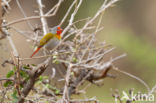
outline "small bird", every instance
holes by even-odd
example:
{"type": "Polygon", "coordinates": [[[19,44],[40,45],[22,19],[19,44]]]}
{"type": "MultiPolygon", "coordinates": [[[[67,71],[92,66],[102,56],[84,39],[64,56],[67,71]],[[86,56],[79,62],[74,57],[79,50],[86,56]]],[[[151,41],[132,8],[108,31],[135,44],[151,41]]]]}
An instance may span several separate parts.
{"type": "Polygon", "coordinates": [[[48,33],[45,35],[43,37],[40,41],[38,47],[37,48],[30,57],[32,58],[43,46],[47,47],[45,48],[50,50],[51,49],[52,49],[58,45],[61,39],[61,35],[62,31],[61,27],[57,26],[54,27],[50,29],[50,33],[48,33]]]}

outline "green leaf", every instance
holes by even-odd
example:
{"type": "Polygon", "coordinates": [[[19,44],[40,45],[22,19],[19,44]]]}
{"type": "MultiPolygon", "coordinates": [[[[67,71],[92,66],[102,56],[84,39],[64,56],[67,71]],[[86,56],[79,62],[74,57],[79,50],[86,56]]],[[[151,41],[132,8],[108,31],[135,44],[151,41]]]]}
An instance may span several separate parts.
{"type": "Polygon", "coordinates": [[[76,57],[73,57],[72,60],[73,63],[77,63],[78,61],[76,57]]]}
{"type": "Polygon", "coordinates": [[[49,101],[45,101],[44,103],[51,103],[49,101]]]}
{"type": "Polygon", "coordinates": [[[39,79],[41,81],[43,81],[43,76],[40,76],[39,79]]]}
{"type": "Polygon", "coordinates": [[[47,84],[44,86],[50,89],[52,87],[48,84],[47,84]]]}
{"type": "Polygon", "coordinates": [[[5,86],[3,87],[8,87],[8,86],[13,84],[13,82],[11,81],[6,81],[3,85],[5,86]]]}
{"type": "Polygon", "coordinates": [[[56,90],[56,87],[51,86],[53,85],[48,84],[44,85],[48,88],[52,90],[56,90]]]}
{"type": "Polygon", "coordinates": [[[36,64],[31,64],[32,66],[36,66],[36,64]]]}
{"type": "Polygon", "coordinates": [[[17,103],[18,98],[17,93],[16,89],[15,91],[14,89],[13,94],[11,94],[11,95],[13,99],[13,103],[17,103]]]}
{"type": "Polygon", "coordinates": [[[30,69],[30,67],[26,65],[24,65],[23,68],[26,69],[30,69]]]}
{"type": "Polygon", "coordinates": [[[55,58],[52,62],[52,63],[59,64],[59,61],[56,59],[55,58]]]}
{"type": "Polygon", "coordinates": [[[61,91],[57,89],[55,92],[55,94],[59,94],[60,92],[61,91]]]}
{"type": "Polygon", "coordinates": [[[53,59],[57,59],[57,56],[55,55],[54,54],[53,59]]]}
{"type": "Polygon", "coordinates": [[[21,77],[27,78],[28,76],[28,74],[24,71],[21,70],[20,73],[21,77]]]}
{"type": "Polygon", "coordinates": [[[37,81],[36,84],[38,84],[38,85],[42,83],[41,81],[37,81]]]}
{"type": "Polygon", "coordinates": [[[74,72],[71,72],[71,75],[74,76],[74,72]]]}
{"type": "Polygon", "coordinates": [[[13,69],[15,72],[17,68],[16,67],[15,65],[13,69]]]}
{"type": "Polygon", "coordinates": [[[55,94],[59,94],[60,92],[60,90],[55,87],[51,86],[53,85],[47,84],[45,86],[50,89],[56,92],[55,93],[55,94]]]}
{"type": "Polygon", "coordinates": [[[9,78],[14,75],[14,71],[12,70],[8,72],[6,76],[8,78],[9,78]]]}
{"type": "Polygon", "coordinates": [[[42,81],[46,79],[48,79],[48,76],[41,76],[40,75],[39,80],[42,81]]]}

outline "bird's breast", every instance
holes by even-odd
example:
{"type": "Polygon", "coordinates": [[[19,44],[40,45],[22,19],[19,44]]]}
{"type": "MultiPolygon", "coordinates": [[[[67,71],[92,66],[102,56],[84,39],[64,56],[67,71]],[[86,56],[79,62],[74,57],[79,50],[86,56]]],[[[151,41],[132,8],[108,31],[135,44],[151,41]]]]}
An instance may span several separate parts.
{"type": "Polygon", "coordinates": [[[56,38],[53,38],[52,40],[51,38],[45,46],[46,49],[51,50],[58,45],[60,41],[56,38]]]}

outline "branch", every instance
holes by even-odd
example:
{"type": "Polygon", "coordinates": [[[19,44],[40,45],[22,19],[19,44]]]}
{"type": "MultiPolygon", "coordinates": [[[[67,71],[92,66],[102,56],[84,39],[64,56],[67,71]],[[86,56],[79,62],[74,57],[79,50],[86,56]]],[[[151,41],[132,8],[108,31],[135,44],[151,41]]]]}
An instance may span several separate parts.
{"type": "Polygon", "coordinates": [[[59,0],[59,2],[51,9],[47,12],[46,15],[49,15],[50,13],[53,12],[53,15],[55,15],[57,12],[62,2],[65,0],[59,0]],[[55,10],[55,11],[54,10],[55,10]],[[53,11],[54,11],[54,12],[53,11]]]}
{"type": "Polygon", "coordinates": [[[70,7],[69,8],[63,19],[61,21],[59,25],[61,26],[64,22],[69,14],[73,7],[76,3],[78,0],[74,0],[70,7]]]}
{"type": "MultiPolygon", "coordinates": [[[[25,12],[21,6],[19,0],[16,0],[18,6],[21,12],[26,19],[27,16],[25,12]]],[[[26,21],[27,23],[32,30],[33,30],[33,27],[31,23],[27,20],[26,21]]]]}
{"type": "Polygon", "coordinates": [[[98,99],[97,101],[96,97],[94,97],[92,98],[79,100],[70,100],[70,103],[82,103],[87,102],[92,103],[90,102],[98,103],[98,99]]]}
{"type": "Polygon", "coordinates": [[[79,33],[80,35],[82,33],[84,29],[88,27],[88,25],[92,24],[95,19],[103,12],[108,8],[118,1],[119,0],[112,0],[108,3],[106,5],[106,1],[108,0],[105,0],[103,4],[97,12],[92,19],[89,20],[83,27],[79,33]]]}
{"type": "Polygon", "coordinates": [[[26,84],[21,92],[23,97],[22,97],[18,99],[18,103],[24,103],[24,98],[27,96],[34,86],[35,83],[38,77],[42,74],[43,74],[43,73],[46,69],[48,65],[51,58],[49,57],[47,60],[40,64],[35,68],[31,71],[30,71],[29,75],[30,73],[30,78],[26,84]]]}
{"type": "Polygon", "coordinates": [[[14,79],[12,78],[0,78],[0,81],[14,81],[14,79]]]}
{"type": "Polygon", "coordinates": [[[44,7],[42,3],[42,0],[37,0],[38,5],[39,7],[39,11],[40,13],[42,26],[43,30],[43,34],[45,35],[49,32],[48,27],[47,21],[46,20],[44,16],[43,7],[44,7]]]}
{"type": "Polygon", "coordinates": [[[15,45],[9,33],[6,28],[2,28],[3,33],[4,33],[8,40],[10,44],[13,51],[14,56],[18,56],[19,55],[15,45]]]}
{"type": "MultiPolygon", "coordinates": [[[[74,20],[74,18],[81,5],[83,0],[80,0],[77,6],[74,11],[71,15],[69,22],[67,26],[64,30],[61,35],[64,36],[64,34],[68,31],[72,24],[74,20]]],[[[75,1],[76,1],[77,0],[75,0],[75,1]]],[[[68,12],[67,11],[67,13],[68,13],[68,12]]]]}

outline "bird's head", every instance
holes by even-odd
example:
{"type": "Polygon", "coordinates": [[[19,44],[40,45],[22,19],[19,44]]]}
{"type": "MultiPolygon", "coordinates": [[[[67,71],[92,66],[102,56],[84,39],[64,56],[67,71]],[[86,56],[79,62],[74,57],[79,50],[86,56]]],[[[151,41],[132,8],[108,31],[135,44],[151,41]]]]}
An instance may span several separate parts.
{"type": "Polygon", "coordinates": [[[50,32],[55,35],[58,39],[61,39],[61,34],[63,30],[60,26],[56,26],[52,28],[51,27],[50,32]]]}

